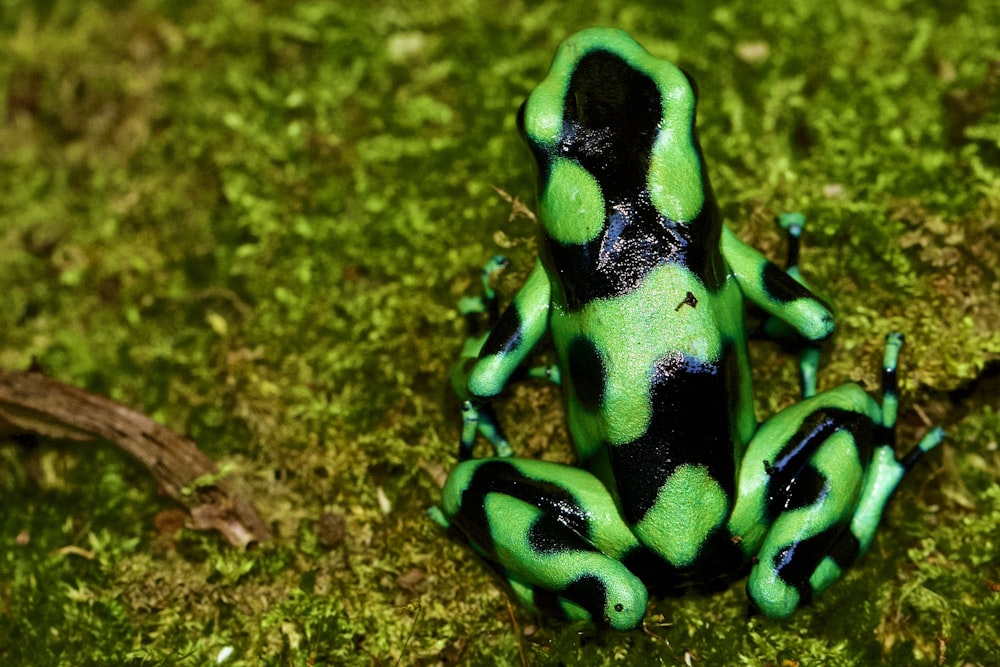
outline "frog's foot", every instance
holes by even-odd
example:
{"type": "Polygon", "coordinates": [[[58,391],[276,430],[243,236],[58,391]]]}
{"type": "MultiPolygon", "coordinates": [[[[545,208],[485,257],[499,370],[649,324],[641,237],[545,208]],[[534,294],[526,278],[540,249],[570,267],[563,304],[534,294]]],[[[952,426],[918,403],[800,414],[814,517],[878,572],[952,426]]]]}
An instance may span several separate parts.
{"type": "Polygon", "coordinates": [[[843,385],[786,409],[763,424],[751,442],[740,475],[739,497],[730,522],[730,530],[741,538],[740,546],[753,561],[746,592],[756,607],[768,617],[785,618],[821,591],[812,579],[818,571],[835,567],[837,576],[857,555],[842,553],[843,537],[865,479],[865,467],[873,449],[869,435],[875,430],[865,414],[842,408],[844,403],[871,401],[857,385],[843,385]]]}
{"type": "Polygon", "coordinates": [[[561,386],[561,374],[559,366],[555,363],[550,365],[534,367],[528,370],[527,375],[532,378],[548,380],[557,386],[561,386]]]}
{"type": "MultiPolygon", "coordinates": [[[[823,556],[817,563],[808,568],[809,574],[808,580],[800,580],[797,586],[800,600],[805,601],[825,590],[862,554],[866,552],[874,537],[886,505],[905,474],[923,454],[939,444],[944,436],[944,431],[936,427],[926,434],[917,446],[901,459],[897,459],[891,447],[882,445],[876,447],[871,465],[865,477],[859,500],[849,523],[826,550],[817,550],[816,556],[823,556]]],[[[783,585],[769,585],[761,589],[779,593],[779,599],[790,596],[790,589],[783,585]]],[[[811,547],[807,542],[791,546],[791,550],[811,547]]],[[[754,600],[760,607],[762,598],[755,596],[754,600]]],[[[789,552],[784,556],[796,559],[789,552]]],[[[779,616],[785,614],[769,614],[779,616]]]]}
{"type": "Polygon", "coordinates": [[[642,582],[624,566],[620,559],[639,547],[637,542],[622,520],[607,489],[589,472],[562,464],[524,459],[477,459],[463,462],[451,473],[442,493],[445,521],[461,530],[479,553],[507,579],[515,596],[530,608],[619,630],[633,629],[643,621],[648,593],[642,582]]]}
{"type": "Polygon", "coordinates": [[[432,506],[427,511],[427,515],[431,520],[447,531],[451,526],[451,522],[440,508],[436,506],[432,506]]]}
{"type": "Polygon", "coordinates": [[[491,443],[497,456],[502,457],[510,457],[513,453],[510,444],[499,425],[494,409],[490,403],[475,404],[471,401],[465,400],[462,407],[463,425],[458,456],[460,462],[472,458],[472,450],[477,433],[481,435],[491,443]]]}
{"type": "Polygon", "coordinates": [[[507,258],[501,255],[494,255],[484,265],[480,272],[482,294],[477,296],[467,296],[460,299],[457,305],[459,312],[466,320],[469,338],[474,339],[482,337],[481,325],[479,316],[486,314],[487,332],[495,325],[499,318],[499,300],[492,283],[498,274],[509,266],[510,262],[507,258]]]}

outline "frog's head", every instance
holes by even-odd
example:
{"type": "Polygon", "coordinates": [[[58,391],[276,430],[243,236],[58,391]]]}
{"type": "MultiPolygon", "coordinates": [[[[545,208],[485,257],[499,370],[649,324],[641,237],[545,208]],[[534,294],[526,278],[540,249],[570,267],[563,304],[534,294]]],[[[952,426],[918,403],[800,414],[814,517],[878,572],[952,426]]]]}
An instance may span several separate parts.
{"type": "Polygon", "coordinates": [[[664,218],[681,224],[695,219],[705,203],[707,185],[694,128],[696,93],[691,79],[672,63],[653,57],[622,30],[594,27],[575,34],[561,44],[545,79],[531,94],[519,111],[518,124],[539,165],[540,214],[548,232],[564,242],[579,243],[594,237],[605,220],[604,204],[614,200],[637,201],[637,197],[647,197],[664,218]],[[569,230],[566,218],[575,218],[569,230]]]}

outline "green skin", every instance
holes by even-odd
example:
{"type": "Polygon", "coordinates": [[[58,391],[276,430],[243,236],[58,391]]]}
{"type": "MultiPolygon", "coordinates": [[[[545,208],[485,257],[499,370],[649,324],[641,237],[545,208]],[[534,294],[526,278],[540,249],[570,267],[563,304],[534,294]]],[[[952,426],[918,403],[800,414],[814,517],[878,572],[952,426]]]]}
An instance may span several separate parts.
{"type": "MultiPolygon", "coordinates": [[[[747,299],[770,316],[766,331],[789,331],[809,344],[831,335],[834,315],[799,281],[797,269],[780,270],[722,226],[694,128],[696,94],[688,77],[671,63],[654,58],[622,31],[595,27],[572,36],[560,46],[548,74],[523,105],[518,121],[539,167],[540,259],[514,300],[485,336],[470,338],[452,382],[465,403],[461,458],[468,459],[478,432],[494,443],[498,457],[464,460],[451,474],[432,517],[446,527],[454,527],[507,579],[515,595],[531,608],[620,630],[637,628],[645,613],[649,591],[716,586],[750,570],[747,591],[754,606],[770,617],[785,617],[828,586],[870,544],[886,502],[908,468],[943,436],[935,429],[902,461],[895,457],[896,361],[903,337],[894,334],[887,342],[882,405],[851,383],[814,395],[815,352],[803,356],[804,400],[758,425],[753,409],[744,312],[747,299]],[[489,407],[546,332],[552,333],[558,367],[528,373],[549,377],[563,386],[569,429],[581,467],[515,458],[489,407]]],[[[466,314],[496,309],[488,278],[506,263],[496,257],[484,270],[485,299],[464,304],[466,314]]],[[[802,219],[794,218],[791,231],[796,238],[802,219]]]]}

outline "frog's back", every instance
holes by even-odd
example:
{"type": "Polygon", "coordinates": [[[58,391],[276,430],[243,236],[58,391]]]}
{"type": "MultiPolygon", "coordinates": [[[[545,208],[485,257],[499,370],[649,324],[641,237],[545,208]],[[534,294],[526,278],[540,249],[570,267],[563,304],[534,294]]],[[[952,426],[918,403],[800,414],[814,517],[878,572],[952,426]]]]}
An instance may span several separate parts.
{"type": "MultiPolygon", "coordinates": [[[[561,47],[546,79],[525,102],[519,121],[539,168],[540,256],[551,286],[550,324],[563,373],[570,430],[583,464],[590,466],[612,490],[628,523],[641,533],[646,525],[665,533],[645,543],[697,545],[722,522],[734,493],[735,466],[754,427],[749,391],[743,323],[739,289],[730,283],[720,248],[721,224],[694,130],[695,92],[688,78],[672,64],[652,57],[628,38],[604,31],[578,35],[561,47]],[[705,505],[689,512],[691,492],[704,496],[705,505]]],[[[690,554],[681,552],[659,555],[682,567],[690,554]]]]}

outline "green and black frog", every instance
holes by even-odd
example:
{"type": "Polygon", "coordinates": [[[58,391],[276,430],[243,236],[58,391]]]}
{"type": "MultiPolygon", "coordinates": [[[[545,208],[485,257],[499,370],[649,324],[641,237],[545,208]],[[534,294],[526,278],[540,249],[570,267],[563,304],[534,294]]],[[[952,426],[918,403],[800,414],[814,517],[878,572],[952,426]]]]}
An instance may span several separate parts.
{"type": "MultiPolygon", "coordinates": [[[[852,383],[816,394],[813,356],[806,357],[804,399],[758,424],[753,407],[744,306],[747,300],[809,344],[824,340],[835,329],[832,311],[801,282],[796,269],[783,270],[737,238],[722,223],[695,130],[696,87],[688,75],[669,62],[653,57],[623,31],[594,27],[563,41],[547,75],[519,110],[518,125],[538,165],[539,260],[512,302],[484,337],[470,341],[455,384],[465,403],[460,463],[446,480],[441,508],[431,511],[438,523],[455,528],[506,578],[517,598],[534,609],[621,630],[636,628],[645,615],[648,592],[710,586],[750,571],[746,590],[754,606],[769,617],[785,617],[830,585],[870,545],[886,503],[907,470],[944,436],[935,428],[903,459],[895,457],[896,367],[902,336],[894,334],[887,339],[881,404],[852,383]],[[561,385],[578,466],[513,457],[490,406],[546,332],[551,334],[558,363],[543,373],[561,385]],[[470,459],[477,432],[494,442],[498,457],[470,459]]],[[[505,263],[498,257],[484,271],[484,284],[505,263]]]]}

